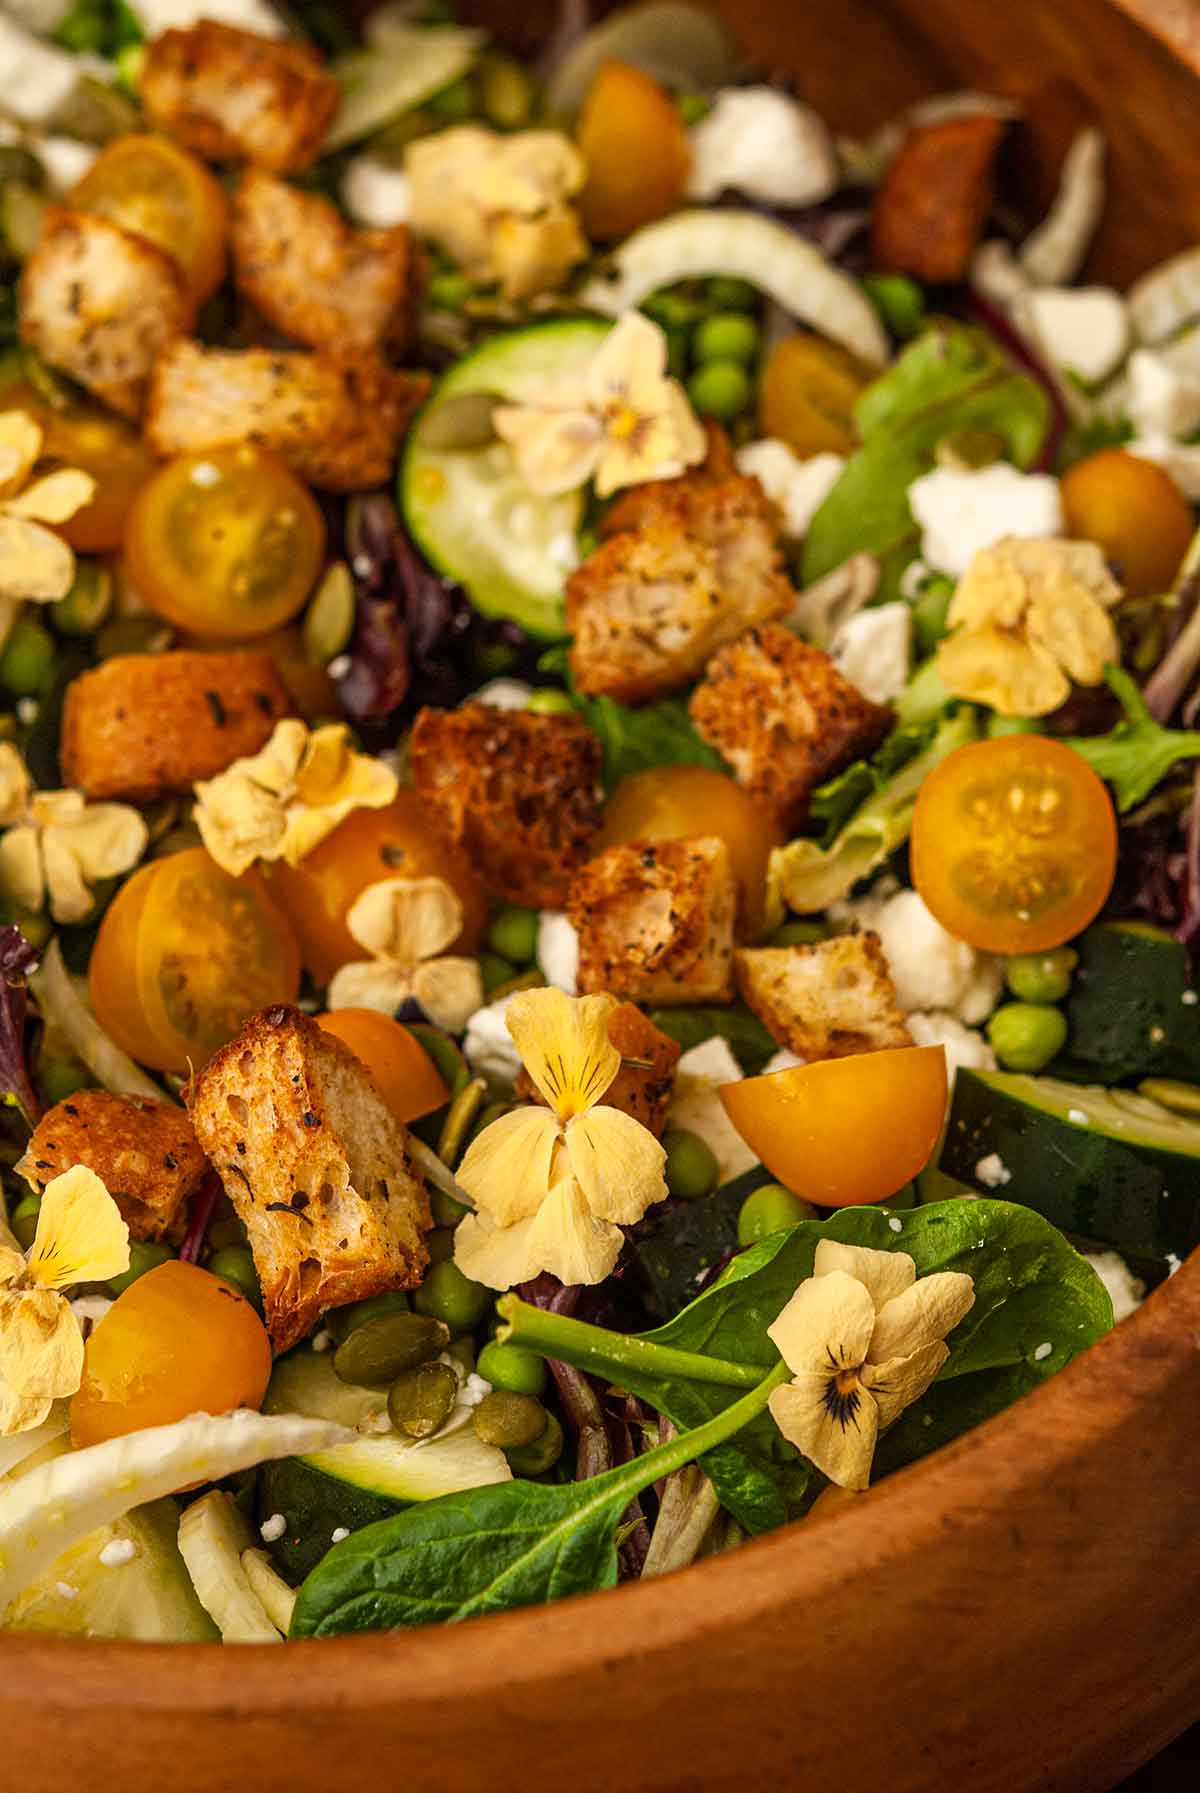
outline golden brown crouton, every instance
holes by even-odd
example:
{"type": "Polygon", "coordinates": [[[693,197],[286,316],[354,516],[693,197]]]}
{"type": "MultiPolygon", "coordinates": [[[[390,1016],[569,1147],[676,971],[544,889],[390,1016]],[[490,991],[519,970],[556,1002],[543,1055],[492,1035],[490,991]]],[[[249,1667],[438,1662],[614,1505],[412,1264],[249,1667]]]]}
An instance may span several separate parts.
{"type": "Polygon", "coordinates": [[[341,360],[321,354],[294,351],[209,349],[191,340],[179,340],[158,360],[152,376],[145,430],[154,451],[164,456],[205,451],[246,440],[274,449],[309,484],[332,491],[349,491],[381,484],[390,477],[401,437],[429,387],[428,375],[395,372],[370,355],[341,360]]]}
{"type": "Polygon", "coordinates": [[[150,801],[167,794],[190,794],[194,781],[215,776],[239,757],[255,754],[268,740],[276,722],[293,708],[272,657],[258,650],[233,650],[225,652],[184,651],[112,657],[79,676],[67,687],[60,742],[60,758],[65,782],[91,797],[150,801]]]}
{"type": "Polygon", "coordinates": [[[874,750],[894,722],[891,710],[868,700],[837,670],[827,654],[805,643],[782,626],[772,625],[748,634],[715,655],[690,700],[690,712],[699,734],[725,758],[748,793],[790,830],[803,823],[812,791],[847,763],[874,750]]]}
{"type": "Polygon", "coordinates": [[[277,173],[298,170],[315,158],[339,103],[339,89],[314,49],[295,40],[269,38],[222,23],[204,19],[187,29],[170,29],[149,44],[137,81],[142,104],[153,122],[184,146],[210,162],[247,162],[277,173]]]}
{"type": "Polygon", "coordinates": [[[735,978],[740,995],[781,1045],[806,1060],[836,1058],[862,1052],[912,1045],[911,1035],[897,1004],[896,992],[878,936],[869,932],[806,945],[740,950],[735,954],[735,978]]]}
{"type": "Polygon", "coordinates": [[[40,240],[27,260],[20,282],[20,324],[22,341],[120,413],[140,416],[154,360],[170,340],[191,328],[195,307],[180,265],[155,244],[98,215],[52,206],[45,215],[40,240]]]}
{"type": "Polygon", "coordinates": [[[413,782],[443,835],[466,852],[483,882],[506,901],[538,908],[562,908],[573,871],[585,860],[600,820],[600,776],[602,753],[599,740],[578,717],[507,711],[473,702],[452,711],[422,709],[409,739],[413,782]]]}
{"type": "Polygon", "coordinates": [[[875,266],[906,273],[931,284],[949,284],[964,280],[984,228],[995,191],[994,167],[1006,128],[1005,120],[981,111],[911,128],[878,186],[871,223],[871,244],[875,266]]]}
{"type": "MultiPolygon", "coordinates": [[[[657,1136],[661,1138],[674,1088],[675,1067],[681,1055],[681,1045],[657,1028],[635,1003],[623,1002],[609,1015],[608,1036],[623,1058],[619,1072],[601,1100],[601,1105],[614,1107],[632,1116],[657,1136]]],[[[526,1070],[522,1069],[516,1084],[516,1095],[545,1104],[542,1096],[526,1070]]]]}
{"type": "Polygon", "coordinates": [[[286,1350],[309,1332],[325,1310],[419,1283],[429,1260],[423,1236],[432,1224],[427,1193],[409,1155],[407,1131],[387,1107],[363,1063],[342,1043],[297,1010],[277,1006],[255,1015],[194,1079],[189,1103],[197,1135],[222,1178],[230,1202],[246,1227],[263,1294],[267,1326],[277,1350],[286,1350]]]}
{"type": "Polygon", "coordinates": [[[707,442],[705,460],[679,479],[647,481],[625,489],[612,502],[599,523],[599,535],[603,539],[622,531],[637,529],[661,516],[663,503],[673,503],[683,483],[692,493],[719,484],[738,473],[729,436],[713,418],[704,418],[702,422],[707,442]]]}
{"type": "Polygon", "coordinates": [[[716,838],[702,837],[610,847],[588,862],[573,879],[566,912],[580,935],[579,990],[583,993],[607,991],[642,1003],[663,1005],[728,1001],[732,994],[733,937],[738,888],[724,843],[716,838]]]}
{"type": "Polygon", "coordinates": [[[231,238],[236,284],[269,323],[288,337],[335,354],[401,349],[407,335],[414,274],[412,239],[405,225],[385,230],[355,230],[324,197],[301,191],[257,169],[245,172],[234,197],[231,238]]]}
{"type": "Polygon", "coordinates": [[[38,1192],[60,1173],[80,1164],[94,1171],[106,1185],[135,1239],[160,1239],[174,1228],[183,1208],[197,1190],[209,1167],[186,1111],[171,1103],[99,1089],[80,1091],[53,1107],[40,1121],[16,1170],[38,1192]]]}
{"type": "Polygon", "coordinates": [[[574,637],[570,658],[574,683],[586,694],[605,694],[625,702],[642,702],[676,691],[698,677],[711,653],[751,627],[787,614],[794,599],[769,506],[757,481],[736,475],[716,482],[706,477],[661,482],[657,501],[640,499],[635,510],[639,525],[608,536],[567,581],[567,618],[574,637]]]}

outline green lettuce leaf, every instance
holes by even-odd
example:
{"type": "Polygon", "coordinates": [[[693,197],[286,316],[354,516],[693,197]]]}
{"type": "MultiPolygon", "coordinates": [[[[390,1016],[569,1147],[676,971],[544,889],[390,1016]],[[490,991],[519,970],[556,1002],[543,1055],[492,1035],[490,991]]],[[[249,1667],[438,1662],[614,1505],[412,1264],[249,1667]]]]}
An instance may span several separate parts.
{"type": "Polygon", "coordinates": [[[623,777],[664,764],[698,765],[723,772],[728,771],[724,761],[697,733],[683,698],[669,698],[637,708],[624,706],[605,696],[594,698],[571,692],[572,700],[581,716],[602,742],[604,753],[604,783],[610,791],[623,777]]]}
{"type": "Polygon", "coordinates": [[[820,844],[828,847],[858,809],[877,793],[885,788],[906,765],[930,746],[937,733],[937,720],[904,725],[894,729],[871,758],[857,761],[815,791],[810,804],[809,823],[820,844]]]}

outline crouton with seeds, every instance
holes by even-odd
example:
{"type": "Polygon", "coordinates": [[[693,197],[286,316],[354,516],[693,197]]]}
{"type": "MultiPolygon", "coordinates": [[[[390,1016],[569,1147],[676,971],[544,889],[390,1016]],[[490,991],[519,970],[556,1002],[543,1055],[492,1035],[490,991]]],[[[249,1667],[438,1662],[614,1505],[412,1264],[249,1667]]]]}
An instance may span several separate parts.
{"type": "Polygon", "coordinates": [[[180,264],[154,244],[103,217],[58,206],[47,209],[39,240],[25,264],[20,283],[20,329],[22,342],[119,413],[135,418],[141,414],[154,361],[170,341],[193,327],[194,303],[180,264]]]}
{"type": "Polygon", "coordinates": [[[844,1057],[858,1053],[912,1045],[912,1038],[897,1002],[896,990],[877,934],[868,932],[805,945],[738,950],[734,962],[738,992],[780,1045],[807,1061],[844,1057]]]}
{"type": "MultiPolygon", "coordinates": [[[[601,1105],[616,1108],[632,1116],[661,1139],[674,1089],[675,1069],[681,1055],[681,1046],[658,1028],[633,1002],[622,1002],[611,1012],[608,1022],[608,1037],[623,1059],[615,1079],[601,1099],[601,1105]]],[[[545,1100],[524,1068],[516,1083],[516,1095],[545,1105],[545,1100]]]]}
{"type": "Polygon", "coordinates": [[[578,717],[502,710],[482,703],[468,703],[453,711],[422,709],[409,739],[412,779],[439,832],[466,853],[484,884],[507,901],[536,908],[562,908],[573,873],[587,857],[601,818],[600,783],[602,752],[600,741],[578,717]]]}
{"type": "Polygon", "coordinates": [[[236,286],[274,328],[297,341],[340,355],[388,349],[398,353],[407,339],[416,263],[410,232],[403,224],[387,230],[357,230],[343,220],[333,205],[321,195],[304,192],[258,169],[244,173],[233,200],[231,242],[236,286]]]}
{"type": "Polygon", "coordinates": [[[580,937],[579,992],[609,992],[636,1002],[661,1006],[729,1001],[733,990],[733,947],[738,891],[727,848],[717,838],[699,837],[610,847],[591,859],[573,879],[566,910],[580,937]]]}
{"type": "Polygon", "coordinates": [[[872,753],[895,722],[891,709],[868,700],[838,671],[827,654],[807,644],[781,626],[775,624],[752,632],[714,655],[688,705],[698,732],[731,766],[740,785],[764,809],[791,831],[804,823],[812,791],[851,761],[872,753]]]}
{"type": "Polygon", "coordinates": [[[35,1129],[16,1171],[38,1193],[58,1175],[80,1164],[97,1173],[110,1193],[135,1240],[158,1240],[181,1229],[186,1205],[197,1192],[210,1167],[186,1111],[172,1103],[97,1089],[79,1091],[47,1111],[35,1129]]]}
{"type": "Polygon", "coordinates": [[[365,1066],[344,1044],[299,1011],[281,1005],[254,1015],[193,1079],[189,1106],[198,1139],[221,1177],[229,1199],[245,1227],[262,1289],[267,1327],[277,1351],[285,1351],[311,1331],[326,1310],[419,1284],[429,1261],[424,1236],[432,1224],[427,1192],[410,1156],[407,1129],[393,1116],[365,1066]]]}
{"type": "Polygon", "coordinates": [[[675,692],[698,678],[711,654],[750,628],[785,615],[795,602],[771,510],[757,481],[737,475],[717,480],[704,476],[659,482],[657,495],[636,499],[636,525],[609,535],[567,581],[567,620],[574,638],[569,659],[574,683],[583,693],[607,695],[625,703],[643,702],[675,692]]]}
{"type": "Polygon", "coordinates": [[[182,338],[158,359],[151,380],[145,427],[150,446],[163,457],[203,452],[247,441],[276,451],[302,480],[321,489],[338,492],[378,486],[391,478],[399,443],[428,389],[429,375],[391,370],[380,358],[367,355],[344,358],[304,351],[210,348],[182,338]]]}
{"type": "Polygon", "coordinates": [[[339,87],[315,50],[297,39],[270,38],[224,23],[203,19],[186,29],[171,28],[148,44],[138,76],[138,91],[146,112],[153,123],[189,150],[208,161],[251,164],[279,174],[304,168],[317,154],[339,105],[339,87]]]}
{"type": "Polygon", "coordinates": [[[68,686],[61,720],[60,756],[64,782],[91,797],[147,803],[168,794],[190,795],[194,783],[225,770],[236,759],[257,753],[268,741],[278,720],[292,711],[292,704],[274,660],[264,652],[248,649],[223,652],[184,651],[116,656],[81,674],[68,686]]]}

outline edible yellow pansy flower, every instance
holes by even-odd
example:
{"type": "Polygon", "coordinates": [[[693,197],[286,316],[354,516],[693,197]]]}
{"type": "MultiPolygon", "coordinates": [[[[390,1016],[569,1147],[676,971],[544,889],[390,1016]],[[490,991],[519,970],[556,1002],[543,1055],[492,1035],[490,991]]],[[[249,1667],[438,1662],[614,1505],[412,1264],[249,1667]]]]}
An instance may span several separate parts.
{"type": "Polygon", "coordinates": [[[84,1364],[84,1346],[79,1324],[63,1291],[80,1283],[105,1281],[129,1269],[129,1229],[103,1182],[92,1170],[79,1165],[49,1181],[43,1192],[35,1239],[28,1254],[3,1246],[0,1252],[0,1437],[28,1430],[44,1422],[54,1399],[72,1396],[79,1388],[84,1364]]]}
{"type": "Polygon", "coordinates": [[[1089,687],[1102,683],[1106,664],[1120,659],[1116,629],[1108,612],[1123,596],[1097,544],[1080,541],[1007,537],[974,555],[956,589],[946,617],[952,633],[938,646],[937,669],[947,691],[968,701],[988,704],[1004,714],[1026,717],[1046,716],[1069,697],[1072,681],[1089,687]]]}
{"type": "Polygon", "coordinates": [[[474,1139],[457,1171],[458,1180],[478,1209],[460,1222],[455,1234],[455,1260],[468,1277],[500,1290],[548,1271],[566,1284],[599,1283],[613,1270],[623,1242],[620,1226],[633,1224],[666,1195],[664,1150],[652,1134],[629,1114],[599,1104],[620,1069],[621,1057],[609,1038],[608,1020],[617,1003],[609,994],[572,998],[554,988],[520,992],[508,1007],[507,1024],[527,1070],[549,1107],[521,1107],[495,1121],[474,1139]]]}
{"type": "Polygon", "coordinates": [[[362,891],[346,915],[347,929],[373,958],[344,965],[333,975],[327,994],[329,1008],[367,1007],[391,1014],[412,996],[436,1025],[458,1034],[485,1001],[480,968],[475,959],[442,955],[463,930],[462,906],[452,887],[438,878],[404,879],[396,878],[372,883],[362,891]]]}
{"type": "Polygon", "coordinates": [[[395,799],[398,787],[396,772],[381,759],[354,751],[345,724],[331,724],[312,731],[300,720],[289,718],[278,722],[267,745],[256,755],[238,760],[216,777],[196,784],[195,821],[209,854],[226,872],[239,877],[257,861],[284,860],[293,867],[312,851],[348,816],[359,807],[384,807],[395,799]]]}
{"type": "Polygon", "coordinates": [[[36,792],[20,754],[11,743],[0,743],[0,882],[0,893],[21,909],[37,912],[48,895],[52,917],[60,923],[75,923],[87,918],[94,904],[93,887],[102,880],[124,875],[138,863],[148,846],[148,831],[143,817],[131,806],[115,803],[88,803],[79,790],[36,792]]]}
{"type": "Polygon", "coordinates": [[[667,376],[667,340],[662,330],[639,312],[628,312],[620,319],[596,353],[578,373],[551,383],[519,404],[498,406],[492,419],[498,435],[510,445],[522,479],[538,495],[549,496],[572,492],[594,477],[597,494],[603,498],[622,488],[655,479],[676,477],[706,457],[706,436],[679,382],[667,376]]]}
{"type": "Polygon", "coordinates": [[[781,1432],[834,1483],[854,1491],[867,1488],[878,1435],[927,1390],[950,1354],[943,1340],[974,1304],[972,1277],[958,1272],[938,1272],[918,1280],[911,1256],[822,1240],[816,1247],[813,1277],[801,1285],[768,1332],[793,1375],[791,1381],[770,1394],[769,1408],[781,1432]]]}
{"type": "Polygon", "coordinates": [[[44,433],[34,419],[23,411],[0,412],[0,601],[56,602],[68,593],[75,579],[75,559],[69,545],[47,525],[63,524],[90,502],[96,491],[96,480],[78,469],[63,468],[30,482],[30,476],[43,451],[44,433]]]}

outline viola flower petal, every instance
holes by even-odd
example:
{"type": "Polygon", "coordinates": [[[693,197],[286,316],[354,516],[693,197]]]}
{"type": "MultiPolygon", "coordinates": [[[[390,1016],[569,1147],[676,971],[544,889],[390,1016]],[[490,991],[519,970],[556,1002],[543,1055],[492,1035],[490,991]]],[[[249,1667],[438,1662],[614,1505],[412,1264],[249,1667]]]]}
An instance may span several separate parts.
{"type": "Polygon", "coordinates": [[[891,1425],[905,1409],[925,1393],[949,1357],[948,1347],[940,1341],[934,1341],[920,1347],[910,1355],[866,1365],[861,1372],[861,1382],[870,1392],[877,1405],[881,1430],[891,1425]]]}
{"type": "Polygon", "coordinates": [[[412,994],[435,1026],[456,1035],[464,1032],[469,1021],[486,1003],[481,972],[477,960],[462,957],[444,956],[419,965],[412,976],[412,994]]]}
{"type": "Polygon", "coordinates": [[[987,627],[976,630],[961,630],[940,642],[935,659],[939,676],[949,693],[968,701],[988,705],[1005,714],[1026,717],[1045,716],[1062,705],[1070,693],[1070,681],[1052,654],[1039,644],[1029,642],[1019,635],[987,627]]]}
{"type": "Polygon", "coordinates": [[[50,1288],[36,1288],[17,1291],[9,1290],[0,1295],[0,1377],[9,1390],[21,1398],[51,1399],[69,1397],[77,1391],[82,1377],[84,1348],[80,1327],[68,1303],[50,1288]]]}
{"type": "Polygon", "coordinates": [[[531,1218],[506,1226],[499,1226],[483,1212],[476,1215],[468,1214],[456,1226],[454,1236],[454,1263],[470,1279],[496,1291],[506,1290],[536,1277],[542,1269],[530,1240],[531,1218]]]}
{"type": "Polygon", "coordinates": [[[767,1332],[794,1375],[829,1372],[860,1365],[865,1359],[875,1324],[875,1308],[868,1291],[857,1279],[838,1269],[802,1283],[767,1332]]]}
{"type": "Polygon", "coordinates": [[[498,1224],[504,1227],[534,1215],[550,1190],[556,1152],[559,1145],[559,1130],[553,1115],[545,1108],[529,1106],[502,1115],[472,1140],[455,1175],[472,1200],[498,1224]]]}
{"type": "MultiPolygon", "coordinates": [[[[0,1245],[0,1287],[4,1287],[16,1280],[24,1274],[26,1262],[24,1253],[12,1247],[0,1245]]],[[[22,1158],[17,1167],[18,1174],[24,1174],[20,1166],[26,1161],[22,1158]]]]}
{"type": "Polygon", "coordinates": [[[664,1199],[668,1193],[664,1172],[666,1153],[655,1136],[632,1116],[614,1108],[598,1106],[566,1123],[564,1140],[568,1161],[592,1214],[598,1219],[630,1226],[642,1218],[650,1206],[664,1199]]]}
{"type": "Polygon", "coordinates": [[[66,522],[93,500],[97,487],[96,479],[80,470],[67,468],[50,473],[27,486],[18,495],[5,500],[4,507],[10,516],[25,518],[48,525],[58,525],[66,522]]]}
{"type": "Polygon", "coordinates": [[[408,973],[382,959],[352,962],[341,967],[335,972],[327,987],[326,1002],[328,1009],[365,1008],[393,1016],[412,993],[412,984],[408,973]]]}
{"type": "Polygon", "coordinates": [[[585,1197],[574,1177],[567,1175],[554,1186],[529,1224],[529,1252],[541,1270],[557,1277],[564,1285],[595,1285],[610,1275],[615,1266],[625,1239],[619,1227],[594,1216],[585,1197]]]}
{"type": "Polygon", "coordinates": [[[462,928],[462,905],[452,887],[440,878],[391,878],[367,885],[347,912],[346,925],[353,938],[370,953],[412,970],[416,965],[443,952],[456,939],[462,928]]]}
{"type": "MultiPolygon", "coordinates": [[[[84,921],[94,906],[93,886],[101,881],[128,873],[140,860],[150,840],[146,823],[138,811],[127,805],[113,803],[81,804],[77,818],[43,827],[41,835],[42,868],[53,918],[62,923],[84,921]]],[[[61,793],[45,793],[34,801],[34,813],[50,798],[61,793]]]]}
{"type": "Polygon", "coordinates": [[[867,1489],[879,1427],[879,1413],[872,1395],[855,1379],[842,1391],[828,1373],[807,1372],[772,1392],[767,1405],[781,1433],[835,1484],[858,1491],[867,1489]]]}
{"type": "Polygon", "coordinates": [[[8,1437],[34,1430],[48,1418],[53,1406],[51,1396],[21,1396],[0,1380],[0,1437],[8,1437]]]}
{"type": "Polygon", "coordinates": [[[29,414],[18,410],[11,410],[0,413],[0,502],[7,500],[10,495],[24,485],[42,453],[44,438],[43,430],[29,414]]]}
{"type": "Polygon", "coordinates": [[[823,1238],[816,1244],[813,1275],[819,1277],[840,1269],[866,1286],[876,1311],[912,1286],[916,1279],[916,1263],[907,1253],[874,1250],[823,1238]]]}
{"type": "Polygon", "coordinates": [[[12,742],[2,741],[0,745],[0,828],[12,827],[24,819],[32,790],[32,781],[21,755],[12,742]]]}
{"type": "Polygon", "coordinates": [[[101,1178],[85,1166],[78,1165],[50,1180],[44,1187],[35,1238],[25,1271],[30,1282],[53,1291],[83,1282],[106,1281],[129,1268],[129,1229],[101,1178]]]}
{"type": "Polygon", "coordinates": [[[56,534],[39,523],[0,511],[0,598],[55,603],[68,593],[75,579],[75,558],[69,546],[56,534]]]}
{"type": "Polygon", "coordinates": [[[609,1038],[608,1019],[617,1004],[612,996],[599,993],[575,999],[554,987],[518,992],[508,1009],[505,1021],[531,1079],[562,1123],[598,1104],[619,1072],[621,1056],[609,1038]]]}
{"type": "Polygon", "coordinates": [[[869,1362],[877,1364],[893,1358],[908,1356],[933,1342],[943,1340],[974,1305],[975,1293],[972,1277],[960,1272],[937,1272],[921,1279],[879,1308],[867,1356],[869,1362]]]}
{"type": "Polygon", "coordinates": [[[582,487],[595,471],[605,441],[602,423],[587,411],[507,405],[498,407],[492,417],[497,436],[509,446],[522,479],[532,492],[545,497],[561,496],[582,487]]]}
{"type": "Polygon", "coordinates": [[[40,910],[45,896],[45,881],[39,830],[31,825],[23,824],[9,828],[0,839],[0,891],[17,907],[32,913],[40,910]]]}

